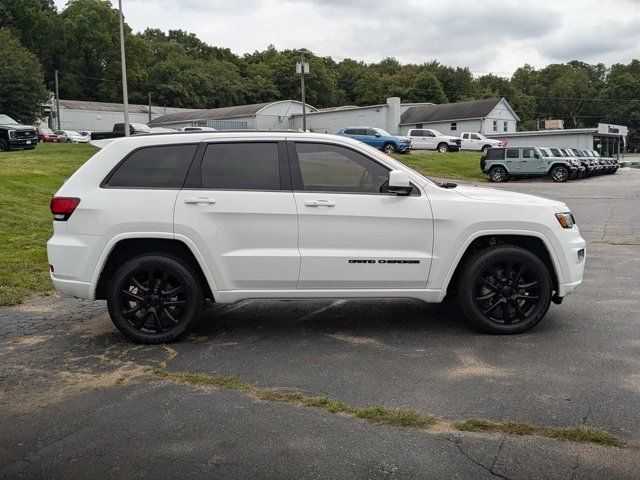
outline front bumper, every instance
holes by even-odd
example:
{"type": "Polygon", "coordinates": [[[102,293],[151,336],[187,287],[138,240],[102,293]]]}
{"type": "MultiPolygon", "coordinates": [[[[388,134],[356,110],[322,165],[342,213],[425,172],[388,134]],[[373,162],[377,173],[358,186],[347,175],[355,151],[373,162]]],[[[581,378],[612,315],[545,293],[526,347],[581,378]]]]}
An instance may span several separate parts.
{"type": "Polygon", "coordinates": [[[402,144],[397,146],[397,150],[402,153],[407,152],[411,150],[411,144],[402,144]]]}
{"type": "Polygon", "coordinates": [[[37,138],[22,139],[18,139],[14,138],[13,139],[9,139],[8,142],[11,148],[32,148],[36,145],[37,141],[37,138]]]}
{"type": "Polygon", "coordinates": [[[560,268],[561,272],[558,272],[558,286],[557,297],[563,297],[573,292],[582,282],[586,259],[586,242],[581,236],[578,227],[576,225],[571,229],[564,229],[558,232],[557,237],[561,251],[559,256],[560,268]]]}

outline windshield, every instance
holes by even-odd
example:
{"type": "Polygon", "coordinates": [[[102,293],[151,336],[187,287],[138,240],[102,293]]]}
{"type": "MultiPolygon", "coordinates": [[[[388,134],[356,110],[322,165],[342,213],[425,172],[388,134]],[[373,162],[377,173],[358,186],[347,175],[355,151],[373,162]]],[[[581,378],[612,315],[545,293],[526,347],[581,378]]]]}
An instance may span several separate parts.
{"type": "Polygon", "coordinates": [[[39,128],[40,133],[44,135],[52,135],[53,133],[53,131],[51,129],[47,128],[41,128],[43,127],[39,128]]]}
{"type": "Polygon", "coordinates": [[[6,115],[0,115],[0,125],[18,125],[18,122],[17,122],[10,117],[6,115]]]}
{"type": "Polygon", "coordinates": [[[74,131],[66,131],[67,135],[76,136],[80,136],[80,134],[78,132],[74,131]]]}
{"type": "Polygon", "coordinates": [[[443,136],[443,135],[440,131],[432,129],[431,131],[437,136],[443,136]]]}
{"type": "Polygon", "coordinates": [[[391,134],[387,132],[383,129],[379,128],[374,129],[379,133],[384,136],[392,136],[391,134]]]}
{"type": "Polygon", "coordinates": [[[145,124],[133,123],[130,125],[136,130],[144,132],[150,132],[151,130],[151,128],[145,124]]]}

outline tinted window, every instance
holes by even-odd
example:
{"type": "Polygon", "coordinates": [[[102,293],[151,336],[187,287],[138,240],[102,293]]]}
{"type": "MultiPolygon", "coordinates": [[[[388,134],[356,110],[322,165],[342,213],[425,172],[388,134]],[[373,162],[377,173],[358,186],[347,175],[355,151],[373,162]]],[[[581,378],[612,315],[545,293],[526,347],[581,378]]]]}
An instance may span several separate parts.
{"type": "Polygon", "coordinates": [[[470,137],[472,139],[481,140],[481,137],[479,135],[475,134],[471,134],[470,137]]]}
{"type": "Polygon", "coordinates": [[[553,148],[549,149],[552,155],[558,157],[562,157],[564,156],[560,150],[556,148],[553,148]]]}
{"type": "Polygon", "coordinates": [[[423,136],[428,137],[435,137],[434,133],[428,130],[423,130],[423,136]]]}
{"type": "Polygon", "coordinates": [[[517,149],[507,149],[506,156],[508,158],[519,158],[519,150],[517,149]]]}
{"type": "Polygon", "coordinates": [[[345,129],[344,132],[344,134],[348,135],[352,135],[356,134],[355,131],[355,129],[345,129]]]}
{"type": "Polygon", "coordinates": [[[492,148],[487,151],[486,159],[489,160],[497,160],[504,159],[504,149],[496,149],[492,148]]]}
{"type": "Polygon", "coordinates": [[[424,136],[424,131],[422,130],[417,130],[415,129],[410,131],[409,136],[424,136]]]}
{"type": "Polygon", "coordinates": [[[280,189],[280,181],[278,151],[277,143],[257,143],[217,143],[208,145],[202,161],[202,187],[213,189],[229,189],[276,190],[280,189]]]}
{"type": "Polygon", "coordinates": [[[155,188],[181,188],[183,184],[188,170],[197,147],[196,145],[174,145],[170,146],[149,147],[140,149],[134,152],[120,164],[105,184],[110,187],[155,188]]]}
{"type": "Polygon", "coordinates": [[[523,158],[534,158],[535,156],[535,150],[532,148],[526,148],[522,149],[522,154],[523,158]]]}
{"type": "Polygon", "coordinates": [[[388,170],[376,162],[352,150],[343,147],[325,144],[303,143],[297,143],[296,147],[304,191],[313,191],[349,192],[372,193],[380,193],[388,179],[388,170]]]}

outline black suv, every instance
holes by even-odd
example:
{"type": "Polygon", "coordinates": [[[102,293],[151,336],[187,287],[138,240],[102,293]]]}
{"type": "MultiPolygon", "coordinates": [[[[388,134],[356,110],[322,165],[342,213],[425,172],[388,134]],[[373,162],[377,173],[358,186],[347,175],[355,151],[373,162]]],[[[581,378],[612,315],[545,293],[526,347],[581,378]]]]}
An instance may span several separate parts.
{"type": "Polygon", "coordinates": [[[0,114],[0,151],[6,151],[14,149],[34,149],[37,143],[36,129],[31,126],[21,125],[10,117],[6,115],[0,114]]]}

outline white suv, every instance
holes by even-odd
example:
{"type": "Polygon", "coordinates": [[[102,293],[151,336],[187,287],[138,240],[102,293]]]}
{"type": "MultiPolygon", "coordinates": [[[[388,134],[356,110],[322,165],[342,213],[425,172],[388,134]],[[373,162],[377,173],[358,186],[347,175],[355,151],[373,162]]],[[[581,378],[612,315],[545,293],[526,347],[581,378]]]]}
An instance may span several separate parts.
{"type": "Polygon", "coordinates": [[[348,137],[294,132],[220,132],[150,135],[117,139],[92,157],[62,186],[51,201],[54,233],[47,246],[52,281],[59,292],[86,299],[107,299],[110,316],[120,332],[140,343],[165,343],[184,335],[198,320],[205,297],[221,304],[256,298],[405,297],[440,303],[448,293],[456,296],[470,322],[492,333],[518,333],[540,322],[552,300],[558,303],[582,282],[586,245],[565,203],[495,189],[436,184],[376,149],[348,137]]]}

